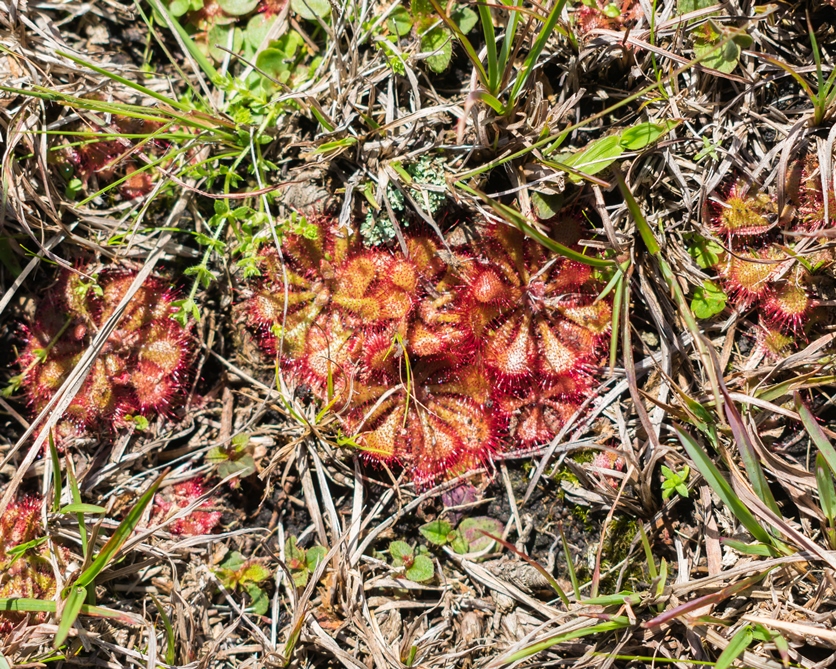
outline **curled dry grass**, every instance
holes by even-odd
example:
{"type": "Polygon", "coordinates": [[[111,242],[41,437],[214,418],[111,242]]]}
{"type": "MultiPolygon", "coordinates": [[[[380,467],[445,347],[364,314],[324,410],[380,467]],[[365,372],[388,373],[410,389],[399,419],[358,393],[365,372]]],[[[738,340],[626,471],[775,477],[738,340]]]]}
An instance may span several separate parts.
{"type": "MultiPolygon", "coordinates": [[[[31,417],[17,396],[0,399],[1,508],[24,490],[45,493],[43,520],[49,542],[69,547],[80,564],[56,575],[59,595],[41,609],[59,614],[18,626],[0,642],[0,663],[55,661],[154,666],[505,666],[520,662],[601,666],[740,662],[752,667],[827,666],[833,644],[834,513],[829,395],[833,333],[827,320],[789,356],[771,360],[752,341],[750,314],[730,308],[711,319],[695,321],[689,299],[711,274],[691,257],[698,239],[713,239],[708,204],[739,178],[775,195],[779,216],[788,205],[785,176],[804,145],[818,152],[824,183],[831,184],[834,134],[794,76],[818,85],[804,7],[643,3],[629,31],[604,21],[580,35],[580,7],[570,6],[533,60],[524,96],[493,88],[500,105],[514,97],[515,113],[503,116],[473,95],[477,78],[459,45],[448,74],[431,75],[418,39],[408,36],[386,51],[374,30],[396,6],[374,3],[334,4],[331,22],[318,28],[320,60],[305,83],[278,96],[275,116],[262,128],[229,117],[236,109],[218,85],[229,62],[214,73],[158,23],[150,34],[133,5],[0,2],[3,164],[0,315],[8,364],[17,330],[57,266],[72,268],[79,255],[136,266],[134,292],[154,270],[212,272],[208,282],[180,282],[200,320],[195,330],[198,374],[183,411],[140,430],[76,439],[50,459],[47,438],[131,298],[130,291],[48,407],[31,417]],[[272,218],[326,199],[347,222],[364,186],[391,217],[388,183],[404,181],[398,165],[439,149],[445,158],[447,195],[462,210],[526,225],[542,193],[561,193],[570,206],[581,190],[565,184],[581,172],[587,182],[582,201],[595,225],[586,247],[618,261],[613,287],[618,305],[612,364],[586,406],[552,443],[535,452],[507,454],[490,475],[474,471],[462,477],[503,502],[504,537],[515,549],[463,556],[446,546],[431,553],[436,578],[422,583],[404,579],[384,551],[393,538],[415,542],[417,524],[434,520],[459,479],[422,492],[388,470],[368,470],[336,442],[335,422],[262,362],[238,327],[231,302],[240,278],[241,240],[210,216],[217,201],[245,203],[272,218]],[[108,127],[111,113],[130,114],[181,135],[163,164],[142,140],[124,145],[133,160],[158,172],[153,190],[135,200],[68,197],[50,159],[56,132],[69,127],[108,127]],[[164,487],[202,475],[235,476],[209,456],[244,442],[255,469],[235,488],[221,482],[181,515],[213,499],[223,513],[223,532],[207,536],[181,537],[136,502],[165,471],[164,487]],[[619,153],[614,171],[568,157],[597,138],[644,123],[677,122],[658,141],[619,153]],[[247,608],[252,598],[217,575],[232,550],[270,567],[265,616],[247,608]],[[137,524],[88,585],[96,596],[83,604],[62,591],[101,554],[126,517],[137,524]],[[710,24],[740,50],[740,65],[729,71],[693,49],[696,31],[710,24]],[[297,589],[287,538],[323,546],[329,550],[297,589]],[[554,507],[564,504],[591,510],[584,550],[577,534],[563,540],[554,507]],[[689,466],[688,495],[660,496],[662,463],[674,474],[689,466]],[[625,469],[590,466],[577,451],[615,450],[625,469]],[[104,507],[102,514],[59,511],[74,499],[74,477],[79,500],[104,507]],[[199,111],[178,96],[188,84],[206,102],[199,111]],[[138,70],[146,53],[154,53],[156,72],[138,70]],[[225,168],[246,176],[239,184],[220,176],[225,168]],[[166,64],[157,36],[182,70],[166,64]],[[59,651],[51,648],[58,633],[69,640],[59,651]],[[548,570],[522,559],[527,550],[548,570]],[[266,160],[281,166],[262,173],[266,160]]],[[[833,11],[816,7],[811,18],[827,73],[833,11]]],[[[550,3],[522,11],[520,63],[537,42],[532,12],[552,10],[550,3]]],[[[283,10],[272,34],[317,32],[293,12],[283,10]]],[[[439,223],[414,197],[410,204],[431,227],[439,223]]]]}

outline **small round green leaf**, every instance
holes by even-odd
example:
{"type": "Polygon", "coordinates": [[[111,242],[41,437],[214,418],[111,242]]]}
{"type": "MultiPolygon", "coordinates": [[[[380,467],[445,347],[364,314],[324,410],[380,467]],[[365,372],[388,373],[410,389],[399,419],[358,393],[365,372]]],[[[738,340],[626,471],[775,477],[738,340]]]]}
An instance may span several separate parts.
{"type": "Polygon", "coordinates": [[[452,35],[446,27],[438,26],[425,33],[421,40],[420,46],[422,51],[427,52],[433,52],[433,54],[426,59],[427,66],[434,72],[439,73],[443,72],[449,65],[452,55],[452,35]]]}
{"type": "Polygon", "coordinates": [[[224,12],[226,14],[230,16],[242,16],[248,14],[254,10],[258,4],[259,0],[217,0],[220,7],[224,12]]]}
{"type": "Polygon", "coordinates": [[[459,531],[456,531],[453,539],[450,543],[452,550],[458,554],[465,554],[470,552],[470,546],[466,539],[462,535],[459,531]]]}
{"type": "Polygon", "coordinates": [[[621,14],[621,10],[616,4],[610,3],[603,8],[602,12],[609,18],[613,19],[617,19],[621,14]]]}
{"type": "Polygon", "coordinates": [[[331,13],[331,6],[329,0],[291,0],[291,7],[293,11],[305,19],[311,21],[315,21],[326,18],[331,13]]]}
{"type": "Polygon", "coordinates": [[[173,0],[168,8],[169,11],[173,17],[178,18],[182,16],[188,12],[191,6],[191,0],[173,0]]]}
{"type": "Polygon", "coordinates": [[[696,289],[691,304],[691,308],[695,316],[702,319],[710,318],[724,310],[728,297],[717,285],[710,281],[706,280],[702,285],[696,289]]]}
{"type": "Polygon", "coordinates": [[[397,6],[390,14],[387,20],[387,26],[392,33],[399,37],[406,36],[411,30],[413,25],[413,21],[409,12],[402,6],[397,6]]]}
{"type": "Polygon", "coordinates": [[[450,17],[462,33],[467,34],[475,27],[478,21],[478,16],[475,11],[465,6],[459,6],[457,5],[450,15],[450,17]]]}
{"type": "Polygon", "coordinates": [[[459,525],[458,530],[469,546],[469,552],[478,552],[486,549],[496,543],[485,533],[500,537],[503,531],[503,526],[501,522],[495,519],[486,517],[473,517],[465,518],[459,525]]]}
{"type": "Polygon", "coordinates": [[[417,555],[414,559],[412,566],[406,570],[405,574],[408,579],[414,582],[421,583],[432,579],[434,574],[434,563],[430,558],[424,555],[417,555]]]}
{"type": "Polygon", "coordinates": [[[440,546],[445,546],[448,542],[448,535],[452,532],[452,527],[449,522],[442,520],[436,520],[419,527],[419,531],[429,543],[440,546]]]}
{"type": "Polygon", "coordinates": [[[251,48],[253,52],[260,46],[277,17],[269,16],[263,13],[257,13],[250,18],[245,29],[244,34],[245,44],[251,48]]]}
{"type": "Polygon", "coordinates": [[[413,548],[405,542],[401,541],[392,541],[389,545],[389,551],[390,555],[393,559],[402,563],[408,558],[412,557],[414,552],[413,548]]]}
{"type": "Polygon", "coordinates": [[[227,56],[227,52],[218,47],[227,48],[236,53],[240,51],[243,44],[243,33],[240,28],[236,28],[230,24],[224,25],[216,25],[211,28],[208,34],[208,38],[209,53],[215,61],[220,62],[227,56]],[[230,41],[230,33],[233,35],[230,41]]]}
{"type": "Polygon", "coordinates": [[[327,549],[322,546],[316,545],[307,550],[305,561],[309,571],[313,572],[319,564],[325,557],[327,553],[327,549]]]}

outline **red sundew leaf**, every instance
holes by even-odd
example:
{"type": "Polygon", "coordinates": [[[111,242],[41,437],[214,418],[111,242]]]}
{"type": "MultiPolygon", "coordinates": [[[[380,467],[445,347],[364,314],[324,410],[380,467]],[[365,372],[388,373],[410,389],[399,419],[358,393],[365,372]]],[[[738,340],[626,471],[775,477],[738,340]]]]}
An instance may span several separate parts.
{"type": "Polygon", "coordinates": [[[743,195],[743,183],[737,182],[730,190],[728,195],[722,203],[717,206],[713,226],[716,232],[731,237],[755,237],[764,234],[774,227],[775,223],[771,222],[769,217],[775,214],[775,205],[766,194],[750,192],[743,195]]]}

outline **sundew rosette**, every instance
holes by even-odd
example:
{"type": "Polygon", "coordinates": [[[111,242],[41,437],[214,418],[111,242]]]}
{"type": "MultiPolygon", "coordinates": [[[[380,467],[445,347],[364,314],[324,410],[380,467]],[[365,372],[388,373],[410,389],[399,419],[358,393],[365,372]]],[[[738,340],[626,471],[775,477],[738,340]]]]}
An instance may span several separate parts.
{"type": "MultiPolygon", "coordinates": [[[[59,425],[60,434],[89,431],[100,428],[113,429],[121,425],[126,416],[152,417],[158,414],[170,414],[179,407],[184,397],[193,357],[191,329],[174,320],[176,294],[162,278],[152,276],[147,279],[131,298],[116,327],[95,359],[83,385],[66,410],[59,425]]],[[[34,316],[25,328],[26,343],[20,356],[21,382],[33,411],[38,412],[45,407],[81,359],[97,334],[127,293],[136,276],[135,271],[109,267],[99,273],[92,282],[80,272],[64,271],[57,282],[39,303],[34,316]]]]}
{"type": "Polygon", "coordinates": [[[608,299],[597,299],[603,285],[590,266],[554,254],[506,225],[481,226],[476,243],[448,246],[416,225],[404,230],[406,254],[397,246],[367,248],[357,234],[338,226],[334,218],[320,214],[311,217],[307,235],[285,234],[280,252],[268,247],[260,253],[260,277],[248,285],[241,310],[265,353],[279,363],[286,377],[306,386],[338,414],[343,431],[371,460],[402,465],[420,486],[490,463],[495,453],[540,445],[554,437],[587,397],[609,338],[611,307],[608,299]]]}

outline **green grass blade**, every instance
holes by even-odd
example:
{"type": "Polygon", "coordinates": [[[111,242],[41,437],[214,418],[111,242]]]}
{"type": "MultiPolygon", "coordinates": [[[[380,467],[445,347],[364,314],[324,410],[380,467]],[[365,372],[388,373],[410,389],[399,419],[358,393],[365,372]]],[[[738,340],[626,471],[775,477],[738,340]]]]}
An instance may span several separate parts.
{"type": "Polygon", "coordinates": [[[651,546],[644,528],[644,524],[639,524],[639,530],[642,544],[647,561],[649,573],[651,580],[655,580],[658,576],[658,574],[651,546]]]}
{"type": "Polygon", "coordinates": [[[505,28],[505,33],[498,60],[498,67],[501,79],[499,85],[501,86],[504,79],[506,69],[514,47],[514,41],[520,16],[520,12],[515,9],[520,8],[522,0],[512,0],[509,12],[510,16],[505,28]]]}
{"type": "Polygon", "coordinates": [[[60,506],[60,502],[62,494],[62,482],[60,466],[60,461],[57,449],[55,445],[54,436],[54,430],[51,430],[48,439],[48,446],[52,468],[54,493],[53,500],[53,512],[57,512],[60,506]]]}
{"type": "Polygon", "coordinates": [[[493,95],[485,91],[477,91],[471,94],[472,99],[482,101],[489,105],[497,114],[504,114],[506,109],[502,102],[493,95]]]}
{"type": "Polygon", "coordinates": [[[742,418],[723,383],[721,390],[725,398],[724,407],[726,416],[733,434],[734,440],[737,445],[746,471],[753,489],[758,496],[778,517],[782,515],[768,485],[760,462],[749,434],[743,422],[742,418]]]}
{"type": "Polygon", "coordinates": [[[531,49],[523,65],[521,73],[516,80],[510,92],[507,107],[510,110],[514,108],[516,99],[525,83],[532,73],[539,57],[547,42],[554,30],[563,8],[566,4],[566,0],[558,0],[549,15],[531,49]]]}
{"type": "MultiPolygon", "coordinates": [[[[58,604],[53,600],[43,600],[32,598],[16,598],[0,598],[0,612],[9,612],[56,613],[58,604]]],[[[113,620],[131,625],[142,624],[142,620],[131,614],[102,607],[83,604],[79,610],[82,615],[113,620]]]]}
{"type": "Polygon", "coordinates": [[[728,669],[737,658],[741,656],[748,647],[753,638],[753,633],[750,625],[744,625],[733,637],[718,659],[714,669],[728,669]]]}
{"type": "Polygon", "coordinates": [[[629,284],[625,273],[622,272],[621,280],[616,285],[615,293],[613,301],[611,327],[611,332],[609,358],[609,367],[614,370],[617,361],[618,345],[619,340],[618,336],[621,323],[621,314],[624,304],[629,301],[629,284]]]}
{"type": "Polygon", "coordinates": [[[174,99],[168,97],[121,76],[110,70],[99,67],[92,63],[69,53],[58,50],[56,54],[70,60],[112,80],[166,104],[181,111],[189,112],[192,108],[189,104],[180,102],[174,99]]]}
{"type": "Polygon", "coordinates": [[[677,426],[675,427],[679,439],[689,456],[712,489],[729,508],[738,520],[750,533],[757,540],[764,544],[773,545],[774,541],[770,534],[764,529],[749,509],[738,497],[707,454],[692,437],[677,426]]]}
{"type": "Polygon", "coordinates": [[[504,664],[510,664],[526,658],[548,649],[560,643],[592,635],[602,634],[613,631],[626,628],[630,626],[630,620],[622,616],[609,621],[597,624],[593,626],[556,635],[526,647],[504,659],[504,664]]]}
{"type": "Polygon", "coordinates": [[[661,249],[635,198],[623,178],[619,169],[613,169],[613,173],[632,217],[647,250],[653,256],[659,256],[661,249]]]}
{"type": "Polygon", "coordinates": [[[824,84],[821,61],[821,55],[815,34],[815,32],[810,19],[809,12],[807,12],[806,19],[810,41],[816,69],[818,88],[818,92],[821,94],[824,84]]]}
{"type": "Polygon", "coordinates": [[[150,594],[152,600],[156,606],[164,627],[166,635],[166,641],[165,662],[169,665],[174,665],[176,660],[175,633],[169,617],[160,601],[152,594],[150,594]]]}
{"type": "Polygon", "coordinates": [[[570,549],[561,525],[559,529],[565,557],[567,570],[568,570],[573,589],[573,592],[576,600],[581,600],[580,585],[574,565],[574,561],[571,554],[570,549]]]}
{"type": "Polygon", "coordinates": [[[833,476],[821,452],[816,454],[816,478],[820,501],[822,510],[829,524],[832,525],[836,516],[836,488],[834,488],[833,476]]]}
{"type": "Polygon", "coordinates": [[[75,502],[70,504],[69,504],[60,509],[60,513],[64,514],[71,513],[83,514],[85,513],[98,514],[105,513],[106,509],[100,506],[86,503],[75,502]]]}
{"type": "Polygon", "coordinates": [[[836,451],[819,425],[815,417],[809,409],[803,402],[798,392],[794,392],[794,397],[795,405],[803,424],[811,439],[826,461],[832,472],[836,475],[836,451]]]}
{"type": "MultiPolygon", "coordinates": [[[[73,505],[81,504],[81,496],[74,470],[74,465],[68,455],[67,460],[67,479],[71,494],[73,505]]],[[[76,516],[79,528],[80,539],[82,547],[83,556],[86,562],[89,552],[88,537],[86,525],[83,512],[77,512],[76,516]]]]}
{"type": "Polygon", "coordinates": [[[80,575],[75,584],[76,586],[85,587],[92,584],[96,578],[108,565],[115,557],[119,550],[138,524],[145,509],[152,500],[167,473],[165,472],[159,476],[128,513],[88,568],[80,575]]]}
{"type": "Polygon", "coordinates": [[[499,90],[501,76],[497,59],[496,42],[496,37],[492,20],[490,8],[485,4],[480,2],[478,5],[478,12],[486,44],[487,58],[488,91],[494,96],[498,94],[499,90]]]}
{"type": "Polygon", "coordinates": [[[70,630],[76,621],[87,596],[87,591],[85,587],[79,586],[74,586],[64,603],[60,622],[53,643],[53,647],[57,649],[66,641],[70,630]]]}

